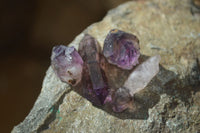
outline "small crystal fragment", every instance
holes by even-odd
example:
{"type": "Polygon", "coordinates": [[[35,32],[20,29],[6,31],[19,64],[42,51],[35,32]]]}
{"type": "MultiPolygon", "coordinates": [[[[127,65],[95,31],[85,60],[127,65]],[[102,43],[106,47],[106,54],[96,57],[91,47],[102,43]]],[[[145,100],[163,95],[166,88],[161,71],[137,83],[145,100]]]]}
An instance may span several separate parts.
{"type": "Polygon", "coordinates": [[[62,81],[74,86],[78,84],[80,81],[82,76],[83,62],[82,58],[81,57],[74,47],[69,47],[62,45],[58,45],[60,46],[55,46],[52,51],[51,60],[51,65],[53,69],[56,74],[61,80],[62,81]]]}
{"type": "Polygon", "coordinates": [[[104,55],[107,59],[109,63],[116,65],[121,68],[123,69],[127,69],[129,70],[133,68],[133,66],[134,66],[139,63],[138,60],[140,53],[139,41],[137,37],[135,35],[128,33],[115,29],[114,29],[110,31],[105,40],[104,43],[103,53],[104,55]]]}
{"type": "Polygon", "coordinates": [[[86,34],[79,44],[79,50],[78,50],[85,63],[84,66],[85,75],[89,75],[90,79],[86,79],[88,78],[86,76],[84,80],[83,78],[83,82],[87,82],[85,86],[91,86],[89,85],[91,82],[92,86],[92,90],[91,87],[85,88],[89,90],[84,92],[87,92],[91,94],[90,96],[88,93],[88,96],[94,97],[94,93],[96,96],[100,101],[101,104],[103,104],[106,97],[107,97],[108,93],[108,86],[106,80],[106,78],[104,72],[100,67],[99,60],[100,55],[99,54],[100,48],[98,42],[91,36],[87,34],[86,34]],[[89,80],[91,81],[88,81],[89,80]]]}
{"type": "Polygon", "coordinates": [[[160,58],[162,58],[158,55],[151,57],[137,67],[135,69],[129,76],[122,87],[116,90],[117,91],[112,94],[112,100],[110,100],[113,106],[113,111],[117,112],[121,112],[131,106],[132,96],[133,98],[134,94],[141,90],[145,88],[151,80],[159,71],[159,66],[160,58]]]}

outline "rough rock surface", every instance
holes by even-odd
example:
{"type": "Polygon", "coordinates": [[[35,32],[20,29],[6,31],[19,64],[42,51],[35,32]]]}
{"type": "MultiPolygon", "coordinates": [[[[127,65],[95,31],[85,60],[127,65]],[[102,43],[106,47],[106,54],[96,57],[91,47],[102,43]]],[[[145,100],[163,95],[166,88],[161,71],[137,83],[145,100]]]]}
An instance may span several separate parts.
{"type": "MultiPolygon", "coordinates": [[[[111,132],[122,132],[127,133],[131,132],[142,133],[173,132],[183,133],[192,132],[200,132],[200,48],[200,16],[194,15],[190,12],[191,6],[189,0],[152,0],[146,1],[128,2],[110,11],[103,20],[90,26],[78,36],[75,39],[70,45],[77,48],[80,41],[85,33],[89,33],[97,39],[102,46],[107,33],[112,29],[116,28],[122,30],[135,34],[140,40],[141,53],[143,57],[161,54],[160,72],[142,92],[138,92],[135,96],[135,101],[137,101],[138,110],[133,113],[128,112],[118,113],[114,113],[104,108],[94,106],[87,100],[74,91],[72,91],[68,85],[59,81],[53,72],[51,66],[49,69],[44,80],[41,92],[33,108],[24,121],[15,127],[12,132],[17,133],[40,132],[53,133],[57,132],[61,133],[68,132],[96,132],[100,133],[111,132]]],[[[121,85],[123,81],[116,82],[109,80],[117,85],[121,85]]],[[[123,77],[123,74],[118,75],[123,77]]]]}

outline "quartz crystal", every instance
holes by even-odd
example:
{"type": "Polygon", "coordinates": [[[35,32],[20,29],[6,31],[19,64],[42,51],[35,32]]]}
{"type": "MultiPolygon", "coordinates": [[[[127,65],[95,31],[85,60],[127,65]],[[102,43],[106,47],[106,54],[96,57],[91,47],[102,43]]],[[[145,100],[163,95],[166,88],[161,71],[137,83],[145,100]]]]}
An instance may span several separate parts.
{"type": "Polygon", "coordinates": [[[135,69],[129,76],[122,87],[116,90],[112,95],[112,100],[111,100],[113,108],[113,111],[117,112],[121,112],[127,108],[133,105],[131,103],[133,95],[136,93],[141,90],[145,88],[154,76],[159,72],[159,68],[160,56],[158,55],[155,56],[151,57],[147,60],[141,64],[137,67],[135,69]]]}
{"type": "Polygon", "coordinates": [[[129,76],[127,80],[125,81],[124,86],[125,88],[129,89],[130,93],[131,97],[132,96],[137,92],[145,88],[151,80],[159,71],[159,63],[161,58],[160,55],[156,55],[151,57],[145,61],[137,67],[136,68],[129,76]]]}
{"type": "Polygon", "coordinates": [[[55,46],[52,51],[51,61],[51,65],[53,69],[56,74],[61,80],[62,81],[74,86],[78,83],[80,82],[82,76],[83,62],[83,61],[81,57],[74,47],[69,47],[62,45],[58,45],[60,46],[55,46]]]}
{"type": "Polygon", "coordinates": [[[114,29],[110,31],[106,38],[104,42],[103,53],[103,54],[107,59],[109,63],[116,65],[121,68],[123,69],[127,69],[129,70],[133,68],[133,66],[134,66],[139,63],[138,60],[138,59],[140,55],[139,49],[140,50],[139,44],[139,40],[138,39],[135,35],[128,33],[115,29],[114,29]]]}
{"type": "MultiPolygon", "coordinates": [[[[107,97],[108,93],[108,87],[106,79],[104,72],[100,67],[99,59],[100,57],[100,47],[97,41],[91,36],[87,34],[86,34],[79,44],[79,50],[78,50],[85,63],[84,64],[84,75],[89,75],[89,79],[88,80],[88,76],[84,76],[83,79],[86,89],[84,92],[88,93],[84,95],[89,99],[95,95],[97,96],[100,101],[101,104],[103,104],[106,97],[107,97]],[[92,85],[89,84],[91,83],[92,85]]],[[[93,97],[92,99],[94,99],[93,97]]]]}

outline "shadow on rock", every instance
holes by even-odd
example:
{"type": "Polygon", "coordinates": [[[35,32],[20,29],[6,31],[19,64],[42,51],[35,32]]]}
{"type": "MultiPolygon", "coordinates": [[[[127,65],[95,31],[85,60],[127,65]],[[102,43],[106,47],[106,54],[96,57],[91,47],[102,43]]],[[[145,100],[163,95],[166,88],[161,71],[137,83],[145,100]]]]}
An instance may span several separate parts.
{"type": "MultiPolygon", "coordinates": [[[[167,70],[161,66],[160,65],[160,70],[159,72],[148,85],[145,89],[135,94],[133,98],[133,109],[127,109],[126,111],[119,113],[117,113],[113,111],[111,106],[107,105],[103,106],[98,106],[94,104],[93,105],[98,108],[103,110],[112,115],[121,119],[148,119],[148,110],[153,107],[159,102],[160,98],[160,94],[164,93],[168,93],[172,95],[175,90],[171,91],[173,92],[167,91],[166,86],[171,82],[177,83],[177,75],[173,72],[167,70]]],[[[107,77],[108,83],[110,89],[114,90],[122,86],[129,75],[134,69],[129,71],[118,68],[106,62],[105,69],[106,67],[105,72],[107,77]]],[[[74,88],[75,91],[82,96],[85,97],[85,96],[82,91],[83,89],[80,84],[74,88]]],[[[148,57],[141,54],[140,61],[141,62],[145,61],[148,57]]]]}
{"type": "Polygon", "coordinates": [[[183,78],[181,79],[179,75],[176,75],[172,72],[167,70],[162,67],[159,68],[161,69],[159,73],[156,77],[156,81],[159,83],[156,87],[161,89],[159,91],[155,89],[158,93],[159,94],[165,93],[168,95],[173,96],[171,97],[175,99],[179,99],[182,101],[186,104],[189,103],[190,98],[191,100],[192,95],[199,91],[200,91],[199,84],[200,86],[200,70],[199,61],[197,60],[191,64],[188,74],[183,78]],[[162,86],[162,90],[161,88],[162,86]]]}

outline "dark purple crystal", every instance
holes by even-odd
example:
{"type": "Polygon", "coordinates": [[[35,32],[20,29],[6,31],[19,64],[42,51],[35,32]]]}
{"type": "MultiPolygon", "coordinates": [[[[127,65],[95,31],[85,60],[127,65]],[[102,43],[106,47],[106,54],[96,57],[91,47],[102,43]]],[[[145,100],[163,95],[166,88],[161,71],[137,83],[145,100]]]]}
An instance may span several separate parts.
{"type": "MultiPolygon", "coordinates": [[[[106,80],[106,76],[105,78],[104,72],[100,67],[99,60],[100,54],[99,56],[100,48],[98,42],[91,36],[87,34],[86,34],[79,44],[79,52],[85,63],[84,66],[84,73],[85,75],[89,75],[89,79],[88,80],[88,76],[84,76],[83,79],[83,81],[85,85],[87,90],[85,91],[88,99],[95,99],[96,96],[102,105],[103,104],[106,97],[107,97],[108,93],[108,86],[106,80]]],[[[93,103],[99,103],[97,102],[93,100],[93,103]]]]}
{"type": "Polygon", "coordinates": [[[69,47],[62,45],[58,45],[60,46],[55,46],[52,51],[51,60],[51,65],[53,69],[56,74],[61,80],[61,81],[65,82],[74,86],[78,83],[80,82],[82,76],[83,62],[82,58],[81,57],[74,47],[69,47]]]}
{"type": "Polygon", "coordinates": [[[132,97],[129,92],[129,90],[123,87],[121,88],[120,88],[112,92],[110,92],[110,93],[107,97],[105,101],[105,103],[109,103],[112,107],[112,110],[115,112],[121,112],[125,110],[131,106],[133,105],[131,105],[132,103],[132,97]]]}
{"type": "Polygon", "coordinates": [[[139,44],[139,40],[138,39],[135,35],[128,33],[115,29],[114,29],[110,31],[106,38],[104,42],[103,53],[103,54],[107,59],[109,63],[116,65],[121,68],[130,70],[131,69],[137,64],[139,63],[138,60],[138,59],[140,55],[139,49],[140,50],[139,44]]]}

